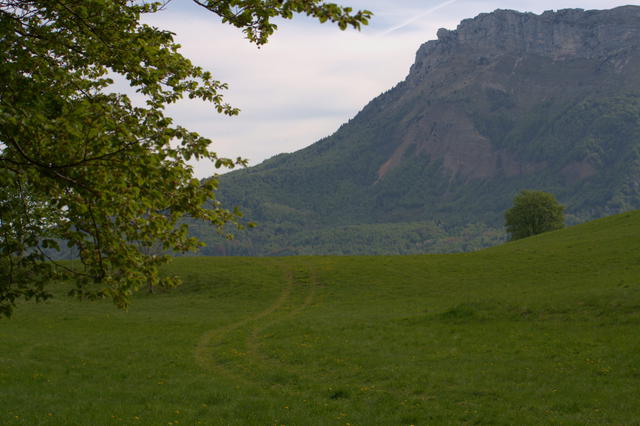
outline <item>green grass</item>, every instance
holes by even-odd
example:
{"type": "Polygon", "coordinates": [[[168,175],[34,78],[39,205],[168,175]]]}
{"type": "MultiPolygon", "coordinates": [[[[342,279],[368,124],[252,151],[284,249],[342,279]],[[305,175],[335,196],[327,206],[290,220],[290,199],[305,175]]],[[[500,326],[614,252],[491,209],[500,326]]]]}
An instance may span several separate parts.
{"type": "Polygon", "coordinates": [[[0,424],[49,425],[173,424],[252,425],[595,424],[640,424],[640,261],[640,212],[632,212],[470,254],[381,257],[205,258],[177,258],[169,268],[185,278],[185,285],[169,293],[138,296],[129,312],[120,312],[106,302],[92,303],[59,298],[43,304],[21,304],[12,320],[0,320],[0,424]]]}

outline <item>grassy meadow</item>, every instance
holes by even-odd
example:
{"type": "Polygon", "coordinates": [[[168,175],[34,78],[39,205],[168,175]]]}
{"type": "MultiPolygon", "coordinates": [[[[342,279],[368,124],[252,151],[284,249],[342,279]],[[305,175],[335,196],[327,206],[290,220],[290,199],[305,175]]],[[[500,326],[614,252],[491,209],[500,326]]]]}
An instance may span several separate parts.
{"type": "Polygon", "coordinates": [[[0,425],[198,425],[419,425],[442,424],[640,424],[640,212],[633,212],[467,254],[353,257],[214,258],[177,258],[167,269],[184,277],[185,285],[168,293],[137,296],[129,312],[117,311],[109,302],[79,302],[62,296],[42,304],[21,304],[12,320],[0,320],[0,425]]]}

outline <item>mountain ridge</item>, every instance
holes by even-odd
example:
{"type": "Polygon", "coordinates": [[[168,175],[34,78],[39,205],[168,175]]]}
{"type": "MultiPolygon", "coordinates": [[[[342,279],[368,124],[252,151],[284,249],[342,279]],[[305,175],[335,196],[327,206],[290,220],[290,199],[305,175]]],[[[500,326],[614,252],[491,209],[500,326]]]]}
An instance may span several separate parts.
{"type": "Polygon", "coordinates": [[[335,133],[295,153],[278,155],[254,167],[221,176],[220,199],[228,205],[238,205],[261,229],[240,234],[235,244],[215,241],[209,254],[337,254],[349,248],[348,253],[385,253],[384,247],[371,248],[372,242],[400,227],[398,237],[381,238],[393,253],[469,250],[501,242],[502,215],[518,190],[534,188],[554,192],[567,207],[569,224],[640,207],[640,6],[625,6],[603,11],[572,9],[537,14],[500,10],[462,21],[455,30],[439,29],[438,38],[421,45],[406,79],[372,100],[354,118],[340,127],[335,133]],[[468,236],[468,228],[481,230],[468,236]],[[443,246],[447,238],[458,242],[443,246]]]}

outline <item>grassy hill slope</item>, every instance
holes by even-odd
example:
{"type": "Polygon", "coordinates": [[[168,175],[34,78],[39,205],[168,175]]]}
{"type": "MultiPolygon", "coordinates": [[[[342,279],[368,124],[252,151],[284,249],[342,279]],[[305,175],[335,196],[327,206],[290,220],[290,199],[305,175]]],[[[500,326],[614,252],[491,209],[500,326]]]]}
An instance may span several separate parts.
{"type": "Polygon", "coordinates": [[[130,312],[119,312],[107,303],[79,303],[62,297],[41,305],[22,304],[13,320],[0,322],[0,424],[172,424],[277,425],[514,424],[635,424],[640,416],[637,394],[640,378],[640,210],[473,253],[449,255],[358,257],[228,258],[179,258],[170,267],[185,278],[186,284],[172,293],[138,296],[130,312]]]}

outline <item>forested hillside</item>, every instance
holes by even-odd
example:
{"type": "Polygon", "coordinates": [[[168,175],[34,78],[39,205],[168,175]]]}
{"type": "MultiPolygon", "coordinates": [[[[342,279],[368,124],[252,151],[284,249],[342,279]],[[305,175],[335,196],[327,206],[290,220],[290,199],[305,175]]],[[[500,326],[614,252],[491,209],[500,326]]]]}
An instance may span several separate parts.
{"type": "Polygon", "coordinates": [[[193,227],[191,231],[209,244],[202,254],[276,255],[281,254],[367,254],[467,251],[502,241],[503,214],[520,189],[539,189],[554,193],[567,208],[567,222],[571,224],[640,207],[640,7],[630,6],[606,11],[565,10],[538,15],[501,10],[463,21],[455,31],[439,30],[438,39],[423,44],[406,79],[365,106],[361,112],[332,135],[298,152],[278,155],[257,166],[225,175],[221,178],[220,197],[226,203],[237,206],[259,227],[240,234],[229,244],[208,229],[193,227]]]}

